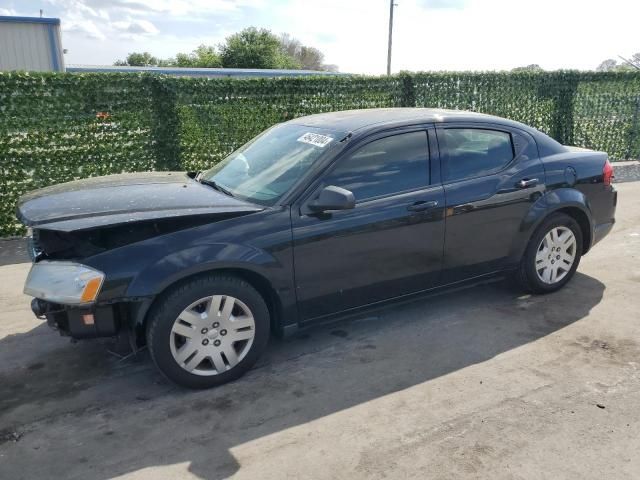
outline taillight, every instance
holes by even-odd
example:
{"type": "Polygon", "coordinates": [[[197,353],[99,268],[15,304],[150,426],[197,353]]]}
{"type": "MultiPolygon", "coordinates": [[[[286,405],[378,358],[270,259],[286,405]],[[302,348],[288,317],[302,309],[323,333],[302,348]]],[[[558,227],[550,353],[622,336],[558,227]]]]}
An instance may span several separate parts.
{"type": "Polygon", "coordinates": [[[610,186],[614,177],[614,172],[613,167],[609,161],[608,159],[607,159],[603,168],[603,181],[605,186],[610,186]]]}

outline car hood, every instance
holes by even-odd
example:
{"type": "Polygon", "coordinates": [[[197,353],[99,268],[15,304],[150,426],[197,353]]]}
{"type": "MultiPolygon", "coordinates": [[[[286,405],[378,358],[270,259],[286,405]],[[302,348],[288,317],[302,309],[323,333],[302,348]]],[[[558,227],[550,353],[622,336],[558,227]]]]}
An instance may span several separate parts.
{"type": "Polygon", "coordinates": [[[27,226],[52,230],[67,231],[81,230],[148,220],[153,220],[187,216],[244,213],[262,210],[262,207],[226,195],[196,181],[183,172],[152,172],[113,175],[69,182],[37,190],[21,197],[17,206],[17,214],[20,221],[27,226]]]}

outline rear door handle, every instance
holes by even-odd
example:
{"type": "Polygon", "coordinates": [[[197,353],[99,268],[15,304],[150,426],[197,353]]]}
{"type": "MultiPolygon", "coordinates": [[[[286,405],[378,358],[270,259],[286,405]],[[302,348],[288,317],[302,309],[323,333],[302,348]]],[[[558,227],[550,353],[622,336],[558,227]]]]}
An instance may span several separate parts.
{"type": "Polygon", "coordinates": [[[517,188],[524,189],[532,187],[537,185],[539,180],[536,178],[528,179],[524,179],[520,180],[516,185],[517,188]]]}
{"type": "Polygon", "coordinates": [[[429,210],[437,207],[438,205],[438,201],[419,201],[412,204],[407,207],[407,210],[414,212],[417,212],[429,210]]]}

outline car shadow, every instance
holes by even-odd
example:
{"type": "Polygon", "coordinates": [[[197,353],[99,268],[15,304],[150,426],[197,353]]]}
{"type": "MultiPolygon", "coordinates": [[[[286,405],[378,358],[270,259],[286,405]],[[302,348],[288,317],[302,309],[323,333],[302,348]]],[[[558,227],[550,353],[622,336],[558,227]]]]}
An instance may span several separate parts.
{"type": "Polygon", "coordinates": [[[19,237],[21,238],[0,238],[0,266],[18,264],[30,261],[28,252],[27,241],[25,238],[19,237]]]}
{"type": "Polygon", "coordinates": [[[172,385],[157,373],[146,355],[121,359],[107,352],[107,345],[90,341],[71,345],[38,327],[27,333],[10,336],[0,341],[0,364],[16,349],[33,349],[21,364],[0,370],[0,452],[6,460],[0,463],[0,478],[73,477],[110,478],[154,466],[189,462],[189,471],[200,478],[226,478],[241,467],[233,452],[234,447],[295,427],[488,360],[500,354],[535,341],[585,318],[601,300],[606,286],[594,278],[579,273],[562,291],[546,296],[526,296],[511,290],[506,282],[490,284],[420,299],[400,305],[390,305],[371,314],[313,328],[287,340],[273,340],[259,364],[241,380],[207,391],[188,391],[172,385]]]}

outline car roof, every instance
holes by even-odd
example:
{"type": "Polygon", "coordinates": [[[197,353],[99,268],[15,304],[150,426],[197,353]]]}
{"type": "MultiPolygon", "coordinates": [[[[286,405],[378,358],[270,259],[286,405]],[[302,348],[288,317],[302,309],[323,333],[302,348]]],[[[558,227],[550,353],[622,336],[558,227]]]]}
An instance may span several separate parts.
{"type": "Polygon", "coordinates": [[[468,111],[426,108],[419,108],[406,107],[402,108],[384,108],[349,110],[317,114],[296,118],[286,123],[345,133],[353,133],[357,135],[366,135],[373,130],[378,130],[422,123],[457,123],[464,122],[493,124],[517,128],[530,134],[535,139],[541,157],[566,151],[565,147],[549,136],[534,128],[522,123],[497,116],[468,111]]]}
{"type": "Polygon", "coordinates": [[[538,131],[521,123],[495,116],[479,113],[466,111],[428,108],[410,108],[383,108],[352,110],[324,113],[301,117],[292,120],[288,123],[345,132],[352,132],[373,127],[396,126],[404,124],[421,123],[468,122],[481,122],[501,124],[520,128],[532,133],[538,131]]]}

